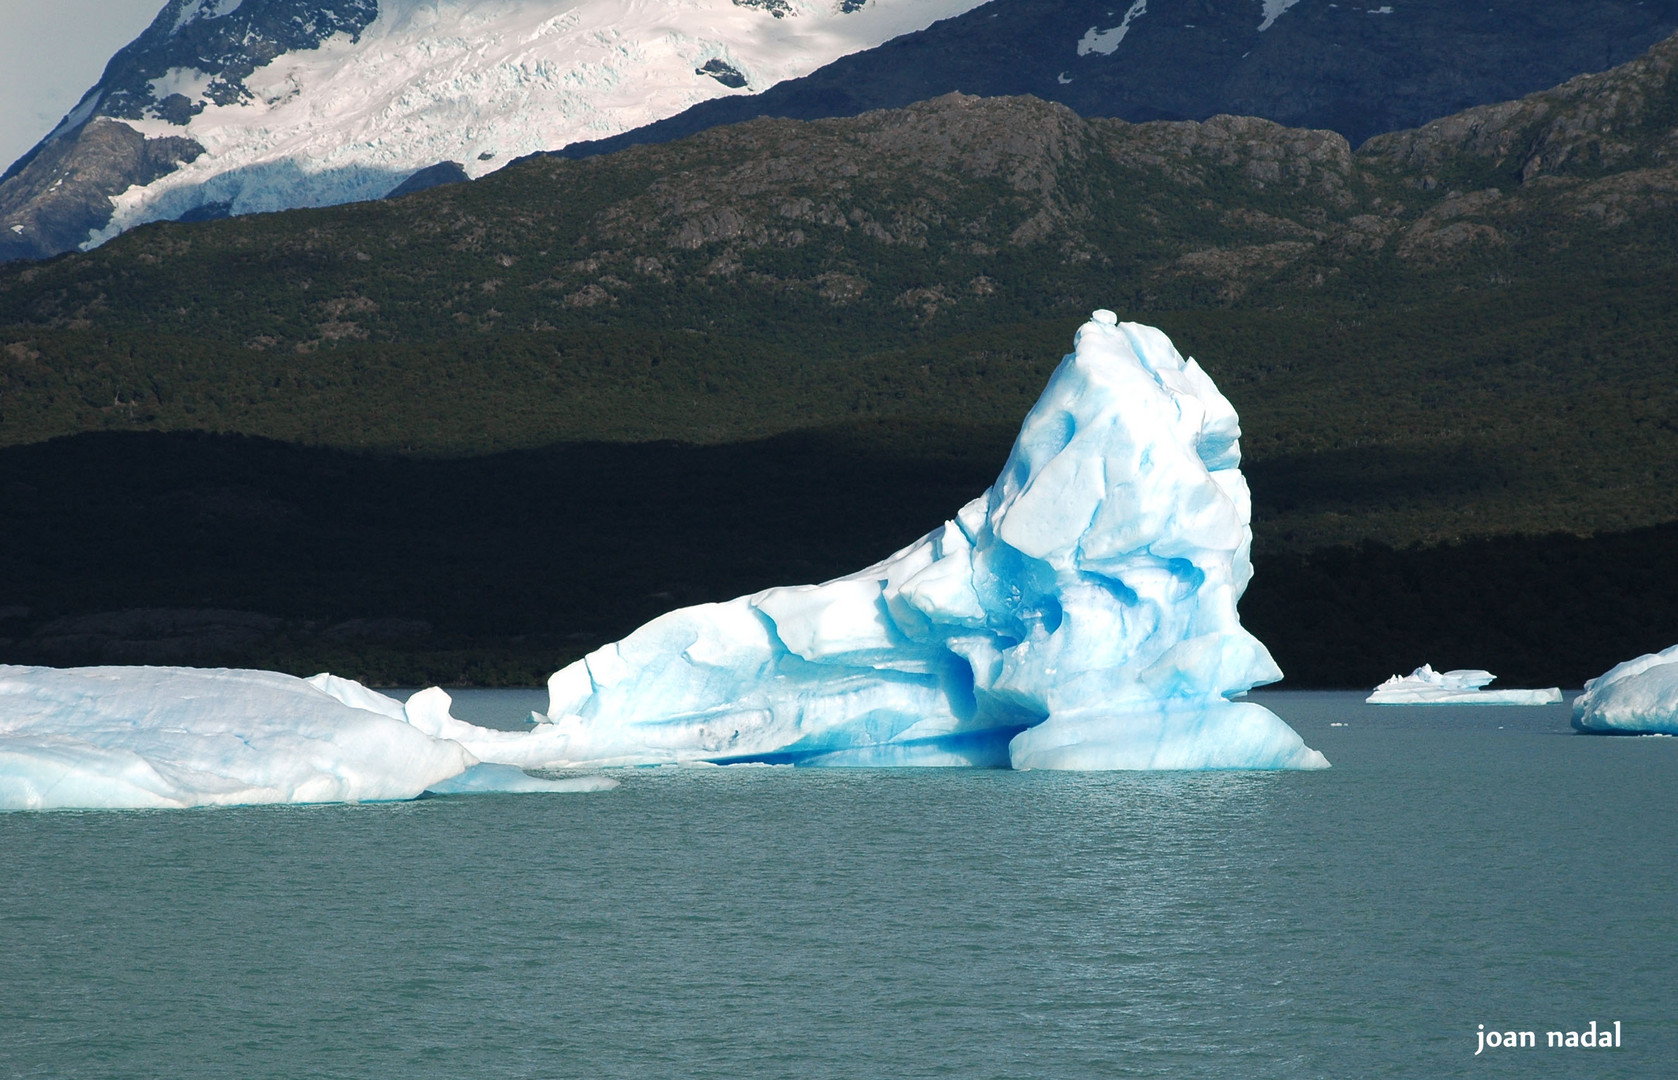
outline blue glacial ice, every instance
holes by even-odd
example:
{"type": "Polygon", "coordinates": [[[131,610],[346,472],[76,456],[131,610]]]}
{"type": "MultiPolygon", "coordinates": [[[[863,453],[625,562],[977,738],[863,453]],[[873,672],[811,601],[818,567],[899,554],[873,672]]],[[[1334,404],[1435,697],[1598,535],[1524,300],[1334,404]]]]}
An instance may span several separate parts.
{"type": "Polygon", "coordinates": [[[1653,734],[1678,735],[1678,644],[1658,653],[1647,654],[1619,664],[1585,684],[1585,693],[1574,701],[1573,727],[1582,731],[1600,733],[1653,734]]]}
{"type": "Polygon", "coordinates": [[[1424,664],[1407,676],[1393,675],[1377,686],[1365,701],[1371,704],[1398,705],[1543,705],[1560,703],[1563,699],[1559,688],[1531,689],[1504,688],[1495,690],[1483,689],[1496,678],[1490,672],[1479,669],[1457,669],[1438,673],[1428,664],[1424,664]]]}
{"type": "Polygon", "coordinates": [[[265,671],[127,667],[56,669],[0,665],[0,809],[174,808],[210,805],[381,801],[466,792],[596,790],[616,784],[603,776],[543,780],[504,764],[485,763],[460,743],[436,733],[447,727],[492,747],[498,734],[450,718],[448,696],[438,688],[420,693],[407,705],[350,681],[326,675],[307,680],[265,671]]]}
{"type": "Polygon", "coordinates": [[[873,566],[823,584],[772,588],[746,597],[671,611],[551,676],[549,707],[522,744],[472,752],[527,766],[600,766],[698,762],[866,766],[1009,765],[1017,769],[1310,769],[1329,764],[1280,719],[1257,704],[1230,699],[1282,675],[1263,645],[1240,626],[1236,605],[1251,576],[1248,488],[1240,472],[1237,413],[1193,359],[1185,360],[1161,331],[1097,311],[1029,414],[996,484],[931,533],[873,566]]]}

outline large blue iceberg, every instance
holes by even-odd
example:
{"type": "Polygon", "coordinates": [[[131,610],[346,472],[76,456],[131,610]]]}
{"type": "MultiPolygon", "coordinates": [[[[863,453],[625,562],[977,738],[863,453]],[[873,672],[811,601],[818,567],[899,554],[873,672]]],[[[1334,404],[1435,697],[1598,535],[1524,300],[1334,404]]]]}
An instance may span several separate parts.
{"type": "Polygon", "coordinates": [[[1240,626],[1236,605],[1251,576],[1249,492],[1240,470],[1237,414],[1194,360],[1185,360],[1161,331],[1097,311],[1029,414],[996,484],[935,531],[873,566],[824,584],[773,588],[735,600],[674,610],[558,672],[549,680],[550,704],[520,750],[503,748],[498,759],[549,767],[698,762],[868,766],[1005,765],[1020,769],[1308,769],[1328,764],[1278,717],[1256,704],[1231,699],[1282,676],[1265,647],[1240,626]]]}
{"type": "Polygon", "coordinates": [[[1574,701],[1573,726],[1580,731],[1610,734],[1655,734],[1678,735],[1678,644],[1658,653],[1647,654],[1619,664],[1585,684],[1585,693],[1574,701]]]}

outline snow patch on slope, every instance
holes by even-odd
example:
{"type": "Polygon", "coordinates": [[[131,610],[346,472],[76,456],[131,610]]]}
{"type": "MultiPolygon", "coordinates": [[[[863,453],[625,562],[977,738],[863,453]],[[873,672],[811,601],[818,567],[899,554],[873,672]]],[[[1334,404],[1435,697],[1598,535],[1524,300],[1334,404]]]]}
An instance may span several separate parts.
{"type": "Polygon", "coordinates": [[[1301,0],[1263,0],[1263,20],[1258,28],[1261,33],[1271,27],[1279,17],[1289,9],[1297,4],[1301,0]]]}
{"type": "MultiPolygon", "coordinates": [[[[441,161],[461,161],[474,179],[523,155],[629,131],[723,94],[754,92],[978,6],[984,0],[876,0],[859,9],[818,0],[789,0],[784,16],[719,0],[381,0],[378,17],[354,40],[340,33],[313,49],[284,53],[244,80],[250,100],[219,106],[185,78],[161,80],[204,106],[184,127],[159,118],[132,122],[147,137],[187,136],[207,150],[196,161],[156,181],[114,197],[111,223],[90,236],[85,249],[143,222],[174,218],[205,203],[229,203],[234,215],[381,197],[413,172],[441,161]],[[746,86],[731,88],[697,70],[718,59],[744,75],[746,86]]],[[[218,0],[183,10],[182,20],[220,14],[229,0],[218,0]]]]}
{"type": "Polygon", "coordinates": [[[50,143],[68,131],[74,130],[92,116],[103,96],[102,91],[90,90],[71,112],[67,114],[54,130],[42,142],[50,143]]]}
{"type": "Polygon", "coordinates": [[[173,36],[186,26],[197,21],[223,17],[232,13],[241,6],[242,0],[200,0],[200,3],[186,3],[177,14],[176,20],[170,32],[173,36]]]}
{"type": "Polygon", "coordinates": [[[154,100],[160,101],[173,94],[180,94],[193,101],[202,100],[216,76],[193,68],[178,67],[169,69],[163,76],[150,80],[148,85],[154,100]]]}
{"type": "Polygon", "coordinates": [[[1099,30],[1092,25],[1077,45],[1077,55],[1084,56],[1093,52],[1105,55],[1111,55],[1115,52],[1127,33],[1133,20],[1147,11],[1147,0],[1136,0],[1126,12],[1118,26],[1105,30],[1099,30]]]}

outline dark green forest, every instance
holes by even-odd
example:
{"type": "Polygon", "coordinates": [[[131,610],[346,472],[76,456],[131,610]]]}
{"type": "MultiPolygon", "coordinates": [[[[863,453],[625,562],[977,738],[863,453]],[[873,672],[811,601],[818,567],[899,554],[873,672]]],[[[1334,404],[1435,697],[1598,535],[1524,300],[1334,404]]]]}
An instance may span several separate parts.
{"type": "MultiPolygon", "coordinates": [[[[383,684],[535,685],[563,663],[675,606],[727,598],[777,584],[827,579],[866,564],[927,532],[994,478],[990,457],[886,453],[879,445],[983,444],[993,433],[925,430],[858,440],[854,431],[810,431],[727,445],[593,443],[448,459],[372,455],[244,437],[185,433],[101,433],[0,450],[0,578],[7,582],[0,637],[8,661],[60,663],[162,661],[346,672],[383,684]],[[88,612],[184,608],[264,614],[260,621],[207,615],[194,626],[82,618],[88,612]]],[[[1242,617],[1274,653],[1293,686],[1361,686],[1418,665],[1490,667],[1508,682],[1576,685],[1621,660],[1678,638],[1678,579],[1670,573],[1678,524],[1580,538],[1559,533],[1396,548],[1374,542],[1295,553],[1259,547],[1242,617]]]]}

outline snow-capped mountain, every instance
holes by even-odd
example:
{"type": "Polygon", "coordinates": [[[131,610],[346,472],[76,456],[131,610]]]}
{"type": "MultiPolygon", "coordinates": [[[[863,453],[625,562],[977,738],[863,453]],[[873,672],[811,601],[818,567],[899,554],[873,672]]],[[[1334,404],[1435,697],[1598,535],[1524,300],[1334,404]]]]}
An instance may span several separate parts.
{"type": "Polygon", "coordinates": [[[0,258],[33,257],[95,243],[146,221],[246,213],[382,197],[417,170],[451,160],[475,178],[527,153],[617,134],[721,95],[748,94],[976,6],[984,0],[169,0],[152,25],[112,60],[101,80],[52,133],[8,170],[0,187],[0,258]]]}
{"type": "Polygon", "coordinates": [[[1030,94],[1067,105],[1084,116],[1196,120],[1225,112],[1338,131],[1354,142],[1480,105],[1511,99],[1627,60],[1678,29],[1678,0],[1522,0],[1518,5],[1470,5],[1454,0],[652,0],[169,0],[151,27],[114,57],[101,80],[51,134],[0,177],[0,262],[91,246],[147,220],[203,218],[375,198],[445,180],[478,177],[531,152],[596,153],[764,115],[811,118],[897,107],[956,91],[985,96],[1030,94]]]}

